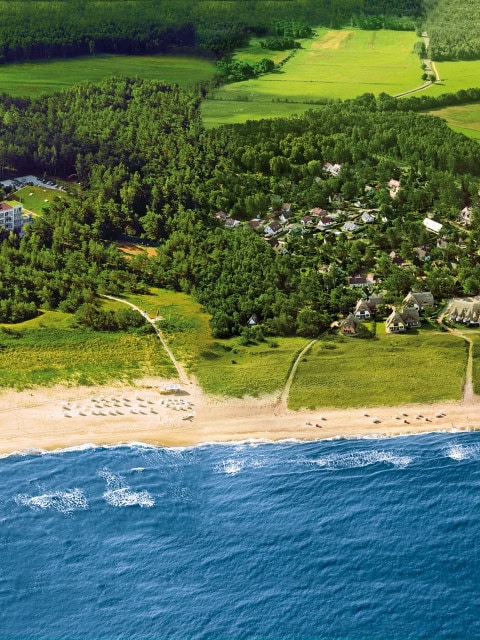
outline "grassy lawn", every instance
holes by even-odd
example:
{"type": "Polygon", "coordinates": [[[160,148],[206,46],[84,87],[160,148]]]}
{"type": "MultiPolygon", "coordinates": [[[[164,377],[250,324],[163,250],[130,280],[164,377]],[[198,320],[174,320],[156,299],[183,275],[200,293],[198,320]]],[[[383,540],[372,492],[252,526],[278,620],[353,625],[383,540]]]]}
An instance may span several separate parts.
{"type": "Polygon", "coordinates": [[[329,407],[340,408],[430,402],[461,398],[467,355],[465,342],[445,333],[424,331],[402,335],[386,335],[377,330],[378,339],[364,340],[339,336],[318,342],[299,365],[291,390],[289,404],[291,409],[329,407]]]}
{"type": "Polygon", "coordinates": [[[470,105],[453,106],[442,109],[431,111],[430,114],[445,119],[449,125],[453,130],[475,139],[480,139],[480,104],[468,104],[470,105]]]}
{"type": "MultiPolygon", "coordinates": [[[[175,372],[157,337],[152,334],[114,332],[110,333],[96,332],[85,329],[75,329],[71,328],[72,316],[64,313],[48,311],[37,318],[17,325],[0,325],[0,387],[22,389],[38,386],[49,386],[60,383],[93,385],[118,381],[129,382],[145,377],[175,377],[175,372]]],[[[115,308],[116,303],[107,302],[106,307],[115,308]]]]}
{"type": "Polygon", "coordinates": [[[180,293],[157,289],[152,291],[151,295],[131,295],[127,298],[154,317],[158,311],[164,319],[159,324],[175,354],[198,380],[203,389],[210,394],[231,397],[252,396],[256,397],[281,391],[285,383],[291,365],[296,355],[308,341],[302,338],[280,338],[270,339],[266,342],[248,346],[240,346],[238,338],[223,340],[216,340],[211,336],[209,317],[191,297],[180,293]]]}
{"type": "Polygon", "coordinates": [[[467,330],[463,332],[472,339],[473,345],[473,375],[472,373],[474,393],[480,395],[480,333],[475,332],[470,332],[467,330]]]}
{"type": "Polygon", "coordinates": [[[183,87],[212,78],[216,69],[212,62],[200,58],[165,56],[131,56],[102,54],[98,55],[69,59],[0,65],[0,90],[15,96],[37,96],[63,90],[85,80],[97,82],[111,75],[134,76],[171,83],[176,83],[183,87]]]}
{"type": "Polygon", "coordinates": [[[68,199],[69,195],[58,190],[53,190],[35,186],[26,186],[16,192],[10,197],[7,198],[7,202],[14,200],[21,202],[24,208],[25,209],[39,215],[45,210],[54,199],[59,198],[64,199],[68,199]]]}
{"type": "Polygon", "coordinates": [[[283,115],[275,111],[276,105],[272,100],[285,99],[299,103],[297,112],[311,107],[307,102],[325,98],[350,98],[369,92],[376,94],[384,92],[394,95],[422,84],[420,61],[412,51],[417,38],[413,32],[348,30],[333,30],[319,29],[315,38],[302,41],[302,49],[278,71],[252,80],[227,85],[216,91],[216,99],[242,101],[243,114],[239,116],[238,105],[233,102],[223,102],[224,113],[216,101],[206,101],[203,106],[204,120],[210,126],[230,122],[244,121],[251,108],[250,118],[283,115]]]}

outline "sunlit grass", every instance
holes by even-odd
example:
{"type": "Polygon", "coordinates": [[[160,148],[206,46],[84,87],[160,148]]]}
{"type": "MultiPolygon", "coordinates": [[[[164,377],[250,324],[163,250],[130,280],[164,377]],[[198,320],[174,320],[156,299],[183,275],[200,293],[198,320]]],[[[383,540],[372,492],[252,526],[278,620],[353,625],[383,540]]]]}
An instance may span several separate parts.
{"type": "Polygon", "coordinates": [[[317,343],[299,365],[290,393],[289,406],[293,409],[305,408],[334,407],[342,408],[380,405],[389,406],[407,403],[423,403],[444,400],[456,400],[461,397],[466,364],[467,353],[464,341],[446,333],[421,331],[415,334],[388,335],[377,333],[377,339],[367,340],[345,337],[338,337],[317,343]]]}

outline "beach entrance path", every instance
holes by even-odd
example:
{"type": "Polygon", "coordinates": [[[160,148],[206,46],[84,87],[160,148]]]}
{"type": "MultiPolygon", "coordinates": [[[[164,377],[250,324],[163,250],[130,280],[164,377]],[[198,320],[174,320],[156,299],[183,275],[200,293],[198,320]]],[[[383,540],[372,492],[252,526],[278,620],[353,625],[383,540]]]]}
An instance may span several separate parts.
{"type": "Polygon", "coordinates": [[[156,323],[156,320],[149,317],[147,312],[130,302],[120,298],[104,294],[101,297],[109,299],[127,305],[142,315],[148,323],[150,323],[154,329],[162,345],[169,357],[176,370],[181,383],[185,384],[189,384],[190,380],[186,371],[179,361],[175,357],[168,345],[161,331],[156,323]]]}

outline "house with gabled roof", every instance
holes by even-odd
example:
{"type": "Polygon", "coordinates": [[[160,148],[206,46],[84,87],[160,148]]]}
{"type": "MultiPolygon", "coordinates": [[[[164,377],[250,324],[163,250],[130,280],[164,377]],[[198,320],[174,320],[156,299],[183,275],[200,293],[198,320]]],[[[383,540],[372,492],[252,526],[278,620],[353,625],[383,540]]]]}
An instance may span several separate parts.
{"type": "Polygon", "coordinates": [[[388,317],[386,321],[386,333],[394,333],[405,332],[406,328],[405,322],[404,322],[402,317],[398,311],[394,310],[388,317]]]}
{"type": "Polygon", "coordinates": [[[384,301],[383,297],[374,294],[367,299],[362,298],[358,300],[355,309],[354,314],[357,319],[363,319],[367,320],[374,316],[376,312],[378,306],[383,305],[384,301]]]}
{"type": "Polygon", "coordinates": [[[404,332],[408,329],[420,327],[421,323],[418,311],[412,307],[405,307],[401,312],[394,309],[386,321],[386,333],[397,333],[404,332]]]}
{"type": "Polygon", "coordinates": [[[431,310],[435,306],[434,296],[429,292],[414,292],[410,291],[406,296],[403,301],[406,306],[415,308],[417,311],[422,312],[427,310],[431,310]]]}
{"type": "Polygon", "coordinates": [[[355,335],[359,326],[360,322],[354,315],[350,313],[345,319],[340,322],[339,327],[339,332],[345,335],[355,335]]]}
{"type": "Polygon", "coordinates": [[[456,322],[464,324],[468,326],[478,326],[480,323],[480,297],[474,297],[472,298],[454,299],[449,307],[448,314],[449,317],[452,322],[456,322]]]}
{"type": "Polygon", "coordinates": [[[469,226],[471,223],[472,212],[472,208],[470,207],[465,207],[460,211],[459,218],[459,223],[465,226],[469,226]]]}
{"type": "Polygon", "coordinates": [[[400,189],[400,181],[397,180],[392,178],[388,183],[389,191],[391,198],[395,198],[397,194],[400,189]]]}
{"type": "Polygon", "coordinates": [[[266,236],[273,237],[277,235],[281,232],[283,228],[280,223],[274,220],[273,220],[266,226],[264,232],[266,236]]]}

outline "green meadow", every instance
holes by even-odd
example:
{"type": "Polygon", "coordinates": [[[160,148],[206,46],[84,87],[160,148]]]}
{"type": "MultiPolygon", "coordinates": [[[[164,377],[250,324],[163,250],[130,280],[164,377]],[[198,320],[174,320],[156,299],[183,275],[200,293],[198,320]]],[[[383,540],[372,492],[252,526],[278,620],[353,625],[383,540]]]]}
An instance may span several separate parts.
{"type": "Polygon", "coordinates": [[[57,190],[53,190],[35,186],[26,186],[14,193],[12,197],[8,197],[7,201],[15,200],[21,202],[24,208],[25,209],[39,216],[56,198],[67,199],[70,197],[67,193],[57,190]]]}
{"type": "Polygon", "coordinates": [[[183,87],[211,79],[215,73],[215,65],[211,62],[200,58],[171,56],[132,56],[104,54],[68,59],[0,65],[0,92],[5,92],[15,96],[32,97],[64,90],[75,84],[84,81],[97,82],[109,76],[135,76],[170,83],[176,83],[183,87]]]}
{"type": "Polygon", "coordinates": [[[285,384],[291,366],[297,355],[308,342],[302,338],[269,338],[264,342],[242,346],[238,337],[227,340],[215,340],[211,334],[209,322],[210,316],[188,295],[153,288],[150,295],[129,295],[127,299],[154,316],[159,312],[163,319],[158,323],[175,355],[195,377],[205,392],[210,394],[228,397],[261,396],[281,392],[285,384]]]}
{"type": "Polygon", "coordinates": [[[299,365],[290,393],[289,407],[293,409],[326,407],[331,408],[344,408],[368,406],[390,406],[408,403],[421,403],[445,400],[457,400],[461,398],[467,357],[465,342],[449,334],[429,331],[399,335],[382,335],[379,330],[375,339],[367,340],[338,336],[322,340],[315,344],[299,365]]]}
{"type": "MultiPolygon", "coordinates": [[[[419,58],[412,51],[417,38],[414,33],[384,30],[374,31],[351,29],[336,30],[318,29],[314,39],[302,40],[302,48],[279,70],[252,80],[226,85],[217,90],[213,100],[206,100],[203,106],[203,115],[206,126],[210,127],[225,123],[243,122],[253,118],[296,114],[313,107],[316,100],[352,98],[367,92],[377,94],[384,92],[394,95],[422,84],[419,58]]],[[[249,50],[237,54],[238,59],[245,59],[249,50]]],[[[257,56],[258,43],[254,41],[252,47],[257,56]]],[[[263,50],[263,57],[268,57],[270,52],[263,50]]]]}
{"type": "Polygon", "coordinates": [[[480,104],[470,104],[459,106],[453,106],[428,112],[432,115],[440,117],[445,120],[453,130],[475,139],[480,139],[480,104]]]}
{"type": "Polygon", "coordinates": [[[435,63],[441,79],[440,82],[434,84],[427,90],[429,95],[437,96],[446,93],[455,93],[463,89],[480,87],[480,60],[468,61],[437,62],[435,63]]]}
{"type": "MultiPolygon", "coordinates": [[[[19,390],[36,386],[49,386],[60,383],[70,385],[88,385],[110,383],[117,381],[131,383],[144,377],[175,377],[175,371],[156,336],[152,333],[133,332],[99,332],[72,327],[72,315],[59,312],[46,311],[41,316],[29,321],[13,325],[0,325],[0,388],[14,388],[19,390]]],[[[107,302],[106,307],[114,307],[107,302]]]]}

